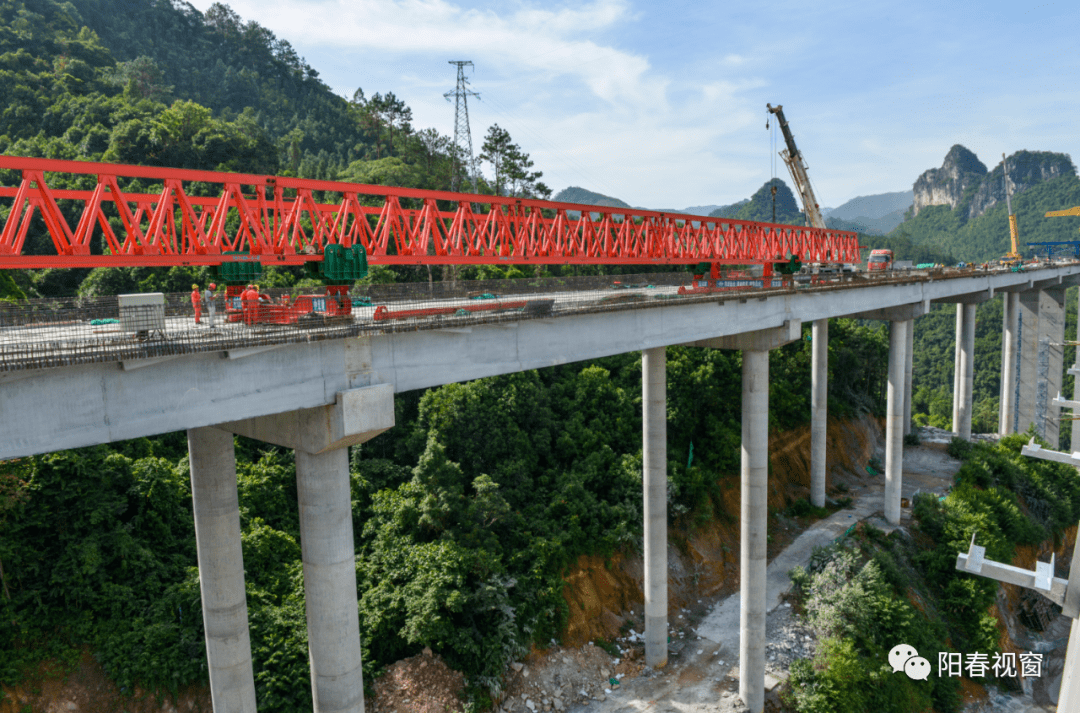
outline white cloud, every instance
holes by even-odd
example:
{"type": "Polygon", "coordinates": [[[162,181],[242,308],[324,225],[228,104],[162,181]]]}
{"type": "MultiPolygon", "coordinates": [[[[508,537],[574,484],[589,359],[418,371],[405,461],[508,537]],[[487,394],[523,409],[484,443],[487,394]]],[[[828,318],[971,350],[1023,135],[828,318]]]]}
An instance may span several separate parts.
{"type": "Polygon", "coordinates": [[[645,76],[650,66],[644,55],[598,44],[590,38],[631,18],[630,6],[623,0],[598,0],[578,7],[550,9],[524,5],[508,12],[467,8],[442,0],[323,0],[316,2],[238,0],[233,7],[244,17],[254,19],[296,45],[337,47],[343,50],[387,55],[440,54],[463,59],[482,55],[490,62],[504,63],[518,70],[576,77],[602,99],[613,103],[650,88],[645,76]]]}
{"type": "MultiPolygon", "coordinates": [[[[317,0],[237,0],[231,5],[245,20],[254,19],[310,56],[314,47],[321,54],[353,57],[355,81],[369,92],[391,90],[413,107],[416,124],[452,133],[452,114],[440,94],[453,86],[453,70],[445,65],[446,59],[471,59],[478,69],[469,78],[482,97],[469,103],[476,154],[488,125],[499,122],[532,157],[554,191],[575,183],[638,203],[660,200],[676,207],[696,196],[714,196],[717,189],[701,186],[688,195],[688,185],[715,181],[719,164],[733,163],[723,145],[750,123],[754,115],[742,97],[763,82],[733,74],[746,59],[733,53],[711,61],[707,79],[655,69],[645,53],[649,46],[621,40],[640,19],[627,0],[602,0],[566,7],[523,3],[490,9],[469,8],[447,0],[317,0]]],[[[332,72],[313,60],[324,79],[335,85],[332,72]]]]}
{"type": "MultiPolygon", "coordinates": [[[[454,86],[454,72],[446,60],[472,60],[477,65],[469,80],[482,97],[468,101],[476,153],[490,124],[499,123],[530,154],[553,190],[577,184],[636,204],[674,206],[730,202],[749,196],[769,177],[771,165],[788,181],[783,165],[772,155],[765,127],[765,101],[783,104],[824,204],[838,205],[852,196],[906,189],[923,170],[938,165],[951,144],[962,143],[986,158],[1024,147],[1080,154],[1069,118],[1076,114],[1076,96],[1061,88],[1076,85],[1080,62],[1063,49],[1072,46],[1067,23],[1047,24],[993,12],[976,15],[938,1],[914,0],[900,13],[893,4],[826,1],[821,8],[784,0],[779,5],[683,4],[674,9],[633,0],[595,0],[580,4],[530,0],[230,0],[244,20],[255,20],[295,46],[334,90],[347,97],[359,85],[369,94],[391,91],[412,106],[415,125],[453,134],[453,110],[441,95],[454,86]],[[1001,46],[1036,47],[1032,52],[1001,55],[1001,46]],[[960,44],[955,30],[962,25],[967,39],[960,44]]],[[[203,11],[213,0],[192,0],[203,11]]]]}

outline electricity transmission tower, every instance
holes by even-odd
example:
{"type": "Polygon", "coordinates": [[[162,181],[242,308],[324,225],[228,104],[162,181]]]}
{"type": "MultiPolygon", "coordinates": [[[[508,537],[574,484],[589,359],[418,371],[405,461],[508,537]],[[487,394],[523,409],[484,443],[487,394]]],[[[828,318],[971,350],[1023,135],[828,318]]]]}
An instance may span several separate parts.
{"type": "Polygon", "coordinates": [[[477,181],[473,155],[467,104],[467,95],[480,96],[477,92],[468,89],[468,82],[464,74],[464,66],[474,66],[472,61],[449,61],[449,63],[457,66],[457,81],[455,89],[444,93],[444,97],[449,101],[454,97],[455,109],[454,149],[455,153],[454,170],[451,183],[451,191],[460,191],[463,169],[470,182],[473,194],[477,192],[477,181]]]}

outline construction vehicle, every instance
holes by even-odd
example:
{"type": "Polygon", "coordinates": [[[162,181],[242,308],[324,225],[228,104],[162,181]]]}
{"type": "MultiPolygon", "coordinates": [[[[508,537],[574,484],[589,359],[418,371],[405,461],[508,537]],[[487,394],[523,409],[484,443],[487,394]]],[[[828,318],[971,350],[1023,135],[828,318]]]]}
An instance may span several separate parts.
{"type": "Polygon", "coordinates": [[[868,260],[867,267],[868,272],[877,272],[888,271],[893,266],[894,254],[891,249],[876,249],[871,252],[868,260]]]}
{"type": "MultiPolygon", "coordinates": [[[[767,104],[768,112],[775,114],[783,135],[787,148],[779,153],[787,166],[800,197],[808,226],[823,229],[827,228],[809,180],[806,165],[801,153],[797,148],[791,131],[782,109],[782,105],[772,106],[767,104]]],[[[825,272],[857,272],[857,266],[838,263],[815,263],[807,266],[802,271],[817,274],[825,272]]]]}
{"type": "Polygon", "coordinates": [[[1003,266],[1016,267],[1022,265],[1023,259],[1018,250],[1018,231],[1017,220],[1011,209],[1011,190],[1008,177],[1007,168],[1007,162],[1005,154],[1003,153],[1003,162],[1004,180],[1010,232],[1011,244],[1011,251],[997,261],[1003,266]]]}
{"type": "Polygon", "coordinates": [[[787,148],[779,153],[788,168],[803,203],[807,224],[812,227],[821,228],[826,228],[825,222],[811,187],[805,163],[801,154],[798,150],[788,124],[784,116],[781,105],[774,107],[767,103],[767,111],[776,114],[787,148]]]}

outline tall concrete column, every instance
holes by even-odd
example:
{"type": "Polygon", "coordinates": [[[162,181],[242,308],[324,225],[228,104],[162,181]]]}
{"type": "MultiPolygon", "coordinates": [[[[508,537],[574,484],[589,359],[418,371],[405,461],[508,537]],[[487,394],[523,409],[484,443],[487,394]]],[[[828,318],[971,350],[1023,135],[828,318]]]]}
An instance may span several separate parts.
{"type": "Polygon", "coordinates": [[[256,713],[256,702],[247,614],[233,435],[212,427],[188,429],[188,442],[200,586],[212,701],[215,713],[256,713]]]}
{"type": "Polygon", "coordinates": [[[1020,293],[1019,310],[1021,322],[1019,343],[1020,378],[1016,408],[1018,416],[1017,430],[1022,432],[1035,423],[1036,432],[1047,440],[1053,449],[1057,449],[1060,426],[1059,407],[1053,404],[1053,398],[1061,392],[1063,372],[1064,312],[1064,288],[1030,290],[1020,293]]]}
{"type": "Polygon", "coordinates": [[[906,359],[906,333],[910,320],[891,322],[888,376],[885,473],[886,477],[884,510],[887,522],[894,525],[899,524],[901,503],[903,431],[902,424],[904,404],[903,395],[905,373],[904,366],[906,359]]]}
{"type": "MultiPolygon", "coordinates": [[[[1071,451],[1074,452],[1080,449],[1080,420],[1073,420],[1071,423],[1071,451]]],[[[1080,376],[1074,375],[1073,401],[1080,401],[1080,376]]],[[[1076,347],[1075,351],[1074,368],[1080,371],[1080,347],[1076,347]]],[[[1080,341],[1080,310],[1078,310],[1077,331],[1077,341],[1080,341]]],[[[1078,651],[1076,661],[1080,665],[1080,651],[1078,651]]],[[[1073,415],[1080,415],[1075,410],[1073,415]]],[[[1080,697],[1080,691],[1078,691],[1078,697],[1080,697]]]]}
{"type": "Polygon", "coordinates": [[[961,345],[962,339],[961,335],[963,326],[963,309],[961,304],[956,304],[955,332],[954,367],[953,407],[952,412],[951,430],[956,434],[959,430],[959,426],[960,416],[959,412],[960,406],[960,384],[962,371],[961,364],[961,345]]]}
{"type": "MultiPolygon", "coordinates": [[[[740,595],[739,694],[751,713],[762,713],[764,705],[767,522],[769,351],[802,338],[802,322],[789,318],[781,326],[694,342],[688,345],[742,351],[743,380],[742,385],[741,493],[740,529],[740,595]]],[[[814,331],[815,349],[828,342],[814,331]]]]}
{"type": "Polygon", "coordinates": [[[828,333],[828,318],[813,321],[812,330],[811,453],[810,492],[810,502],[817,507],[823,507],[825,503],[827,467],[826,458],[827,428],[828,333]]]}
{"type": "Polygon", "coordinates": [[[740,547],[742,576],[740,582],[740,696],[752,713],[761,713],[764,705],[764,678],[767,518],[769,352],[743,350],[741,478],[742,498],[740,523],[741,527],[740,547]]]}
{"type": "Polygon", "coordinates": [[[904,405],[903,432],[905,436],[911,433],[912,427],[912,394],[913,372],[913,352],[914,320],[909,320],[906,330],[905,383],[904,388],[904,405]]]}
{"type": "Polygon", "coordinates": [[[910,320],[907,325],[907,351],[904,357],[904,436],[912,431],[912,373],[915,366],[915,320],[910,320]]]}
{"type": "Polygon", "coordinates": [[[1019,293],[1003,293],[1003,334],[1002,367],[999,418],[999,435],[1003,436],[1013,433],[1016,407],[1017,337],[1019,306],[1019,293]]]}
{"type": "Polygon", "coordinates": [[[668,635],[667,505],[666,350],[663,346],[642,351],[643,425],[644,555],[645,575],[645,647],[646,665],[656,668],[666,665],[668,653],[667,639],[668,635]]]}
{"type": "Polygon", "coordinates": [[[295,450],[296,470],[307,621],[310,671],[315,713],[364,713],[364,703],[349,473],[348,447],[363,443],[394,425],[393,387],[387,383],[338,392],[335,404],[222,424],[218,428],[295,450]]]}
{"type": "Polygon", "coordinates": [[[348,448],[338,448],[318,455],[296,450],[296,471],[300,517],[300,542],[302,551],[312,688],[315,713],[364,712],[364,706],[358,609],[349,473],[348,448]]]}
{"type": "Polygon", "coordinates": [[[969,441],[971,437],[973,402],[973,392],[975,325],[976,304],[961,304],[956,307],[963,315],[961,332],[957,335],[961,343],[961,357],[959,367],[960,376],[959,387],[959,422],[956,430],[958,437],[969,441]]]}
{"type": "Polygon", "coordinates": [[[1057,711],[1071,711],[1080,710],[1080,620],[1073,619],[1072,622],[1057,704],[1057,711]]]}

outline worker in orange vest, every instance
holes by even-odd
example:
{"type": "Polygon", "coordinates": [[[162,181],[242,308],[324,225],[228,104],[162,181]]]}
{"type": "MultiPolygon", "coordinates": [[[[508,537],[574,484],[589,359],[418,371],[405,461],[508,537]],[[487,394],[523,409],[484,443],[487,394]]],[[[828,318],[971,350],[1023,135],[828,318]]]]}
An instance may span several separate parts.
{"type": "Polygon", "coordinates": [[[253,324],[257,299],[257,294],[254,289],[254,286],[249,284],[241,295],[243,318],[244,323],[248,325],[253,324]]]}
{"type": "Polygon", "coordinates": [[[197,284],[192,285],[191,299],[194,311],[194,316],[195,324],[199,324],[201,315],[201,306],[202,296],[197,284]]]}

